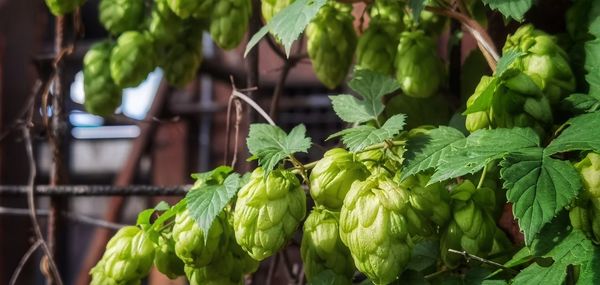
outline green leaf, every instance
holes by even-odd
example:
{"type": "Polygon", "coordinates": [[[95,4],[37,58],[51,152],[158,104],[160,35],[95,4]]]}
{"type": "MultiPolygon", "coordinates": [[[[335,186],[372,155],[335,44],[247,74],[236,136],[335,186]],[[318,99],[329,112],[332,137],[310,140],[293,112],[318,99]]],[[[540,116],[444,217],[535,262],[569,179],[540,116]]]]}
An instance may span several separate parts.
{"type": "MultiPolygon", "coordinates": [[[[330,100],[331,98],[333,108],[336,113],[343,121],[351,123],[359,123],[366,122],[371,120],[376,119],[379,114],[375,115],[372,111],[368,109],[366,101],[357,99],[357,98],[351,95],[339,95],[335,96],[329,96],[330,100]]],[[[381,102],[381,108],[380,113],[383,109],[383,105],[381,102]]]]}
{"type": "Polygon", "coordinates": [[[563,105],[565,109],[572,111],[579,114],[584,113],[590,113],[598,111],[600,108],[600,100],[596,97],[585,94],[570,94],[567,98],[563,99],[563,105]]]}
{"type": "Polygon", "coordinates": [[[522,56],[526,54],[515,49],[511,49],[506,53],[498,60],[497,65],[495,72],[496,77],[502,77],[503,73],[511,66],[513,62],[522,56]]]}
{"type": "Polygon", "coordinates": [[[561,134],[548,145],[545,150],[545,155],[550,155],[561,152],[565,152],[577,150],[592,150],[600,153],[600,132],[595,131],[600,124],[600,112],[596,112],[594,113],[584,114],[571,119],[566,123],[567,127],[563,130],[561,134]]]}
{"type": "Polygon", "coordinates": [[[218,184],[222,184],[227,175],[233,171],[232,167],[226,166],[219,166],[209,171],[201,173],[194,173],[190,176],[197,181],[192,188],[196,187],[201,184],[211,183],[218,184]]]}
{"type": "MultiPolygon", "coordinates": [[[[200,228],[206,233],[208,232],[214,220],[229,202],[238,192],[240,184],[240,176],[236,173],[231,173],[221,185],[206,185],[198,189],[188,192],[186,196],[187,200],[187,207],[190,213],[190,215],[197,223],[200,228]]],[[[204,235],[205,239],[209,236],[208,235],[204,235]]]]}
{"type": "Polygon", "coordinates": [[[495,92],[499,85],[499,80],[497,77],[493,77],[489,83],[479,96],[474,100],[473,104],[468,107],[463,113],[464,115],[481,111],[485,111],[489,110],[492,105],[493,100],[495,92]]]}
{"type": "Polygon", "coordinates": [[[599,276],[597,271],[598,261],[600,257],[600,250],[592,244],[581,231],[575,230],[561,242],[543,257],[550,258],[554,261],[550,266],[542,266],[536,263],[532,264],[520,272],[513,280],[512,284],[516,285],[527,284],[545,284],[550,285],[555,284],[559,285],[564,284],[567,274],[567,267],[572,266],[580,266],[580,274],[576,284],[598,284],[599,276]]]}
{"type": "Polygon", "coordinates": [[[442,157],[438,160],[436,170],[429,182],[430,184],[461,176],[474,173],[480,170],[487,164],[494,160],[502,158],[508,154],[530,148],[539,146],[539,138],[533,130],[528,128],[522,128],[504,129],[500,128],[491,130],[483,129],[475,132],[465,139],[457,142],[449,146],[450,150],[442,157]]]}
{"type": "Polygon", "coordinates": [[[578,195],[582,186],[578,173],[568,161],[558,160],[545,156],[541,147],[520,153],[514,153],[506,157],[500,164],[502,168],[500,173],[504,182],[503,186],[507,191],[507,200],[513,203],[513,213],[518,220],[519,225],[524,234],[526,244],[531,244],[538,233],[542,230],[543,226],[549,222],[578,195]]]}
{"type": "Polygon", "coordinates": [[[281,43],[284,47],[287,56],[289,56],[292,44],[300,35],[305,29],[310,22],[316,15],[321,7],[326,4],[327,0],[297,0],[288,6],[275,15],[273,17],[270,22],[255,34],[249,41],[245,51],[245,57],[249,52],[267,33],[267,31],[273,34],[281,43]]]}
{"type": "Polygon", "coordinates": [[[351,123],[360,123],[376,119],[384,111],[384,105],[382,101],[382,97],[399,89],[401,87],[396,80],[390,77],[365,69],[356,69],[353,75],[353,79],[348,83],[349,87],[358,93],[363,99],[363,101],[350,95],[346,95],[330,96],[334,110],[342,120],[351,123]]]}
{"type": "Polygon", "coordinates": [[[348,147],[351,152],[354,152],[362,150],[369,146],[379,143],[381,143],[388,139],[392,138],[402,130],[405,124],[405,115],[401,114],[397,114],[389,118],[379,129],[375,127],[367,125],[362,125],[348,129],[345,129],[328,137],[327,140],[337,137],[342,136],[342,142],[348,147]]]}
{"type": "Polygon", "coordinates": [[[152,230],[156,231],[157,230],[162,227],[164,223],[170,219],[175,217],[176,214],[186,207],[187,203],[187,200],[184,196],[184,198],[164,212],[153,222],[152,226],[152,230]]]}
{"type": "Polygon", "coordinates": [[[281,160],[298,152],[307,152],[311,145],[311,139],[306,136],[306,128],[302,124],[297,126],[287,134],[279,127],[266,124],[251,124],[247,144],[250,152],[258,158],[259,165],[261,165],[265,171],[266,176],[281,160]]]}
{"type": "Polygon", "coordinates": [[[336,274],[331,270],[325,270],[320,272],[310,280],[309,285],[333,285],[337,284],[336,282],[337,278],[336,274]]]}
{"type": "Polygon", "coordinates": [[[409,263],[406,268],[411,269],[417,271],[423,271],[433,265],[435,265],[439,257],[439,241],[433,240],[425,240],[418,243],[413,247],[411,255],[411,259],[409,263]]]}
{"type": "Polygon", "coordinates": [[[446,152],[450,151],[450,145],[464,139],[465,137],[459,130],[449,127],[441,126],[426,133],[428,134],[410,138],[407,142],[407,150],[405,154],[405,158],[402,176],[403,181],[407,177],[428,169],[437,167],[440,158],[446,156],[446,152]]]}
{"type": "Polygon", "coordinates": [[[595,38],[584,43],[585,55],[585,62],[584,67],[587,72],[585,77],[590,87],[589,91],[591,96],[592,95],[595,97],[600,98],[600,18],[595,18],[590,24],[589,29],[589,33],[595,38]]]}
{"type": "Polygon", "coordinates": [[[492,10],[497,10],[501,13],[506,17],[512,18],[520,22],[522,21],[525,14],[532,6],[534,1],[532,0],[482,0],[483,3],[489,6],[492,10]]]}
{"type": "Polygon", "coordinates": [[[165,201],[160,201],[154,208],[155,211],[168,211],[166,210],[170,209],[170,205],[165,201]]]}
{"type": "Polygon", "coordinates": [[[150,225],[151,219],[152,216],[155,211],[155,209],[153,208],[151,209],[146,209],[140,212],[137,217],[136,225],[150,225]]]}

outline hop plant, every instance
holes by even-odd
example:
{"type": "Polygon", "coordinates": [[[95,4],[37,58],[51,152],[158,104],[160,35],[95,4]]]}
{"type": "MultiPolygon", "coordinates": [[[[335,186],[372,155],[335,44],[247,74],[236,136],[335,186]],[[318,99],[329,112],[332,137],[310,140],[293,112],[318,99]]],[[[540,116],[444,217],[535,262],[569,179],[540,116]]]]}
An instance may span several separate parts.
{"type": "Polygon", "coordinates": [[[581,160],[573,165],[579,171],[584,190],[579,200],[569,211],[569,215],[571,223],[575,229],[581,230],[598,241],[600,241],[600,154],[594,152],[590,152],[581,160]]]}
{"type": "MultiPolygon", "coordinates": [[[[154,2],[148,27],[148,31],[149,33],[155,41],[162,44],[175,42],[182,37],[188,21],[183,20],[170,9],[168,5],[168,0],[158,0],[154,2]]],[[[197,32],[201,35],[201,30],[197,32]]]]}
{"type": "Polygon", "coordinates": [[[213,12],[214,7],[218,1],[216,0],[166,0],[169,6],[174,13],[181,18],[184,19],[191,17],[202,19],[207,19],[211,17],[213,12]]]}
{"type": "Polygon", "coordinates": [[[403,21],[404,25],[409,28],[414,29],[420,29],[424,30],[426,34],[431,35],[437,35],[441,34],[447,22],[447,17],[442,17],[431,12],[424,10],[420,12],[419,22],[415,21],[412,14],[404,14],[403,21]]]}
{"type": "Polygon", "coordinates": [[[369,13],[370,18],[373,19],[377,18],[378,20],[386,23],[386,29],[393,29],[393,35],[399,34],[405,27],[403,22],[404,8],[404,4],[398,1],[390,0],[377,0],[373,2],[370,8],[369,13]]]}
{"type": "Polygon", "coordinates": [[[273,170],[266,177],[262,168],[258,168],[253,171],[249,182],[240,189],[234,213],[234,225],[236,241],[252,258],[260,261],[272,255],[280,249],[293,234],[306,213],[306,197],[298,180],[294,174],[286,170],[273,170]]]}
{"type": "Polygon", "coordinates": [[[377,18],[372,18],[368,27],[358,40],[358,43],[356,51],[357,57],[357,66],[375,71],[382,74],[388,75],[392,75],[394,70],[393,61],[396,55],[396,51],[398,44],[399,34],[387,28],[389,26],[387,22],[382,21],[377,18]]]}
{"type": "Polygon", "coordinates": [[[429,185],[427,185],[430,179],[430,175],[424,174],[416,174],[405,179],[400,185],[410,192],[409,200],[411,208],[422,216],[430,220],[439,226],[444,226],[451,216],[450,205],[450,195],[442,183],[436,183],[429,185]]]}
{"type": "Polygon", "coordinates": [[[436,53],[436,46],[432,39],[426,35],[421,29],[413,32],[408,31],[402,32],[397,50],[396,61],[395,59],[396,77],[404,93],[409,96],[422,98],[429,97],[437,92],[444,78],[444,67],[443,63],[436,53]]]}
{"type": "Polygon", "coordinates": [[[164,235],[159,236],[155,251],[154,264],[158,270],[169,278],[174,279],[185,274],[184,269],[184,264],[182,260],[178,258],[175,252],[175,242],[172,237],[172,233],[169,232],[164,235]]]}
{"type": "Polygon", "coordinates": [[[552,104],[556,104],[564,97],[570,94],[574,91],[576,82],[572,71],[569,64],[569,59],[567,54],[557,43],[556,39],[542,31],[535,29],[533,25],[528,24],[521,27],[512,35],[508,37],[502,51],[505,53],[511,50],[515,50],[526,54],[514,62],[513,66],[521,70],[539,83],[539,86],[552,104]]]}
{"type": "Polygon", "coordinates": [[[323,271],[331,271],[335,277],[332,283],[341,285],[350,284],[355,270],[352,258],[348,249],[341,241],[339,231],[339,212],[330,211],[320,206],[315,206],[307,218],[304,225],[304,232],[301,245],[301,254],[304,265],[305,273],[309,282],[323,271]]]}
{"type": "Polygon", "coordinates": [[[122,90],[114,83],[110,73],[110,58],[112,46],[109,42],[101,42],[93,45],[86,54],[83,61],[84,91],[85,95],[84,108],[90,113],[102,116],[106,116],[111,114],[121,105],[122,97],[122,90]]]}
{"type": "Polygon", "coordinates": [[[119,36],[116,46],[112,50],[110,62],[110,70],[112,78],[117,85],[123,88],[136,86],[140,84],[155,67],[155,54],[152,41],[149,36],[135,31],[127,31],[119,36]]]}
{"type": "Polygon", "coordinates": [[[191,37],[181,41],[164,46],[163,56],[159,59],[159,65],[164,71],[167,81],[171,84],[178,87],[182,87],[193,80],[196,76],[203,59],[202,48],[202,40],[191,37]]]}
{"type": "Polygon", "coordinates": [[[575,164],[575,168],[579,171],[583,184],[585,191],[588,196],[592,198],[600,198],[600,154],[593,152],[589,152],[582,160],[575,164]]]}
{"type": "Polygon", "coordinates": [[[252,12],[251,0],[222,0],[217,2],[216,3],[211,17],[210,28],[210,33],[212,38],[218,46],[224,49],[232,49],[239,45],[243,38],[248,27],[248,23],[252,12]]]}
{"type": "Polygon", "coordinates": [[[99,6],[99,19],[103,26],[112,34],[119,34],[129,30],[135,30],[141,25],[144,15],[145,4],[143,0],[101,0],[99,6]]]}
{"type": "Polygon", "coordinates": [[[306,32],[308,37],[307,46],[308,53],[317,77],[326,87],[332,89],[339,85],[344,79],[351,65],[354,52],[356,47],[357,37],[353,25],[353,17],[350,12],[350,6],[345,4],[340,4],[328,3],[320,9],[317,15],[307,27],[306,32]]]}
{"type": "Polygon", "coordinates": [[[85,0],[45,0],[45,2],[50,11],[53,15],[58,16],[64,15],[72,12],[84,3],[85,3],[85,0]]]}
{"type": "Polygon", "coordinates": [[[310,191],[311,195],[317,204],[332,210],[339,210],[342,206],[345,197],[351,186],[354,181],[361,181],[367,178],[369,173],[365,166],[356,160],[354,155],[343,149],[339,148],[335,148],[326,152],[321,160],[319,160],[313,169],[310,176],[310,191]]]}
{"type": "Polygon", "coordinates": [[[382,175],[374,175],[364,181],[353,184],[344,201],[340,216],[340,236],[343,242],[349,249],[357,268],[376,284],[388,284],[395,280],[404,269],[410,259],[412,246],[408,234],[407,223],[402,213],[409,204],[409,196],[401,188],[390,179],[382,175]]]}
{"type": "Polygon", "coordinates": [[[216,218],[208,232],[208,237],[205,237],[205,234],[190,215],[189,210],[186,209],[176,215],[175,222],[172,232],[172,236],[175,243],[175,254],[188,266],[199,268],[209,264],[223,254],[223,250],[227,247],[228,241],[228,236],[224,233],[227,223],[222,214],[216,218]]]}
{"type": "Polygon", "coordinates": [[[128,226],[119,230],[111,239],[107,244],[105,252],[103,256],[96,266],[91,270],[92,280],[91,284],[134,284],[139,283],[142,278],[148,274],[153,262],[154,254],[154,245],[144,231],[134,226],[128,226]]]}
{"type": "Polygon", "coordinates": [[[261,2],[261,12],[265,23],[269,23],[272,18],[275,15],[288,6],[295,1],[293,0],[264,0],[262,1],[261,2]]]}

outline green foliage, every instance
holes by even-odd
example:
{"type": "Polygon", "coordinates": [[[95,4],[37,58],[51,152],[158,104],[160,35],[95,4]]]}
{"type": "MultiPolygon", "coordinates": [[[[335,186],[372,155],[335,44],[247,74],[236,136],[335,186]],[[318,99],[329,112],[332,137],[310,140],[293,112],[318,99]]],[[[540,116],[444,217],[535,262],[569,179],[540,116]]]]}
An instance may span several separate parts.
{"type": "Polygon", "coordinates": [[[311,140],[306,135],[306,129],[303,125],[299,125],[294,128],[287,134],[277,126],[273,126],[266,124],[251,124],[247,142],[248,148],[251,153],[258,158],[259,165],[261,165],[265,172],[265,176],[269,174],[282,159],[289,157],[298,152],[307,152],[311,145],[311,140]]]}
{"type": "Polygon", "coordinates": [[[531,8],[534,2],[533,0],[511,0],[507,1],[503,0],[481,0],[492,9],[496,10],[502,13],[505,17],[509,17],[514,19],[518,21],[522,21],[526,12],[531,8]]]}
{"type": "Polygon", "coordinates": [[[327,139],[329,139],[341,136],[344,144],[353,152],[363,150],[372,145],[383,142],[392,138],[402,130],[405,124],[405,116],[401,114],[399,115],[395,115],[390,118],[379,128],[368,125],[362,125],[352,128],[343,130],[332,135],[327,139]]]}
{"type": "Polygon", "coordinates": [[[561,152],[565,152],[577,150],[592,150],[600,153],[600,133],[593,131],[600,122],[600,112],[592,113],[581,115],[571,119],[566,123],[567,125],[557,138],[550,143],[545,150],[545,155],[552,155],[561,152]]]}

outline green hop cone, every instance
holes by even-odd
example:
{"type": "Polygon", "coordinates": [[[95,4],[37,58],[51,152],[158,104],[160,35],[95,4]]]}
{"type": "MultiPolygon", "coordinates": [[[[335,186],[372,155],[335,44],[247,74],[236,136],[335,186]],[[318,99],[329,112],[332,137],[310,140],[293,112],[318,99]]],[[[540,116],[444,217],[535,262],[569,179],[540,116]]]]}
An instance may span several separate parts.
{"type": "Polygon", "coordinates": [[[264,0],[262,1],[261,2],[261,12],[265,23],[268,23],[273,17],[275,15],[288,6],[295,1],[293,0],[264,0]]]}
{"type": "MultiPolygon", "coordinates": [[[[470,132],[474,132],[479,129],[486,129],[490,126],[489,113],[488,111],[480,111],[476,112],[467,114],[466,119],[466,129],[470,132]]],[[[494,77],[486,76],[482,76],[481,79],[474,92],[468,99],[466,104],[467,108],[473,105],[475,102],[488,87],[492,81],[494,77]]]]}
{"type": "Polygon", "coordinates": [[[310,180],[311,184],[310,191],[311,195],[317,204],[332,210],[339,210],[350,187],[354,181],[361,181],[367,178],[369,173],[365,166],[356,160],[353,154],[341,148],[335,148],[326,152],[323,158],[317,162],[310,175],[310,180]]]}
{"type": "Polygon", "coordinates": [[[140,27],[141,24],[144,17],[145,9],[144,0],[101,0],[99,6],[99,19],[102,25],[112,34],[120,34],[129,30],[135,30],[140,27]]]}
{"type": "Polygon", "coordinates": [[[389,178],[382,175],[375,175],[362,182],[355,182],[346,196],[340,215],[340,236],[343,242],[349,249],[357,268],[376,284],[387,284],[397,279],[406,266],[410,259],[412,247],[408,234],[407,223],[402,213],[409,204],[409,196],[402,189],[389,178]]]}
{"type": "Polygon", "coordinates": [[[220,47],[227,50],[237,47],[243,39],[247,29],[250,17],[252,13],[252,5],[251,0],[221,0],[216,3],[211,17],[210,28],[210,34],[215,43],[220,47]]]}
{"type": "Polygon", "coordinates": [[[591,227],[594,239],[596,242],[600,242],[600,198],[593,198],[588,209],[591,222],[591,227]]]}
{"type": "Polygon", "coordinates": [[[112,50],[110,62],[110,70],[112,78],[117,85],[123,88],[136,86],[140,84],[155,67],[155,54],[152,41],[149,36],[135,31],[129,31],[120,35],[117,41],[117,45],[112,50]]]}
{"type": "Polygon", "coordinates": [[[156,248],[154,260],[154,264],[158,270],[169,278],[174,279],[185,274],[184,269],[184,264],[182,260],[178,258],[175,252],[175,243],[170,232],[165,236],[161,235],[158,240],[158,243],[156,244],[156,248]]]}
{"type": "Polygon", "coordinates": [[[449,249],[460,250],[462,249],[461,241],[464,234],[460,228],[453,219],[441,234],[440,239],[440,255],[442,260],[444,264],[450,268],[455,268],[459,266],[462,260],[462,256],[456,254],[449,251],[449,249]]]}
{"type": "Polygon", "coordinates": [[[386,29],[387,23],[376,18],[370,20],[370,22],[368,27],[363,34],[359,37],[356,51],[357,59],[357,67],[368,69],[383,74],[388,75],[392,75],[394,70],[393,61],[396,55],[396,48],[397,50],[399,36],[386,29]]]}
{"type": "Polygon", "coordinates": [[[406,31],[401,34],[395,61],[396,77],[404,93],[409,96],[423,98],[429,97],[435,94],[440,87],[444,79],[444,65],[442,61],[438,56],[436,52],[436,46],[433,40],[429,37],[421,30],[412,32],[406,31]]]}
{"type": "Polygon", "coordinates": [[[148,31],[155,41],[162,43],[171,43],[175,42],[182,37],[185,28],[188,21],[185,21],[178,16],[169,8],[167,0],[158,0],[154,2],[148,27],[148,31]]]}
{"type": "Polygon", "coordinates": [[[574,91],[576,82],[572,71],[569,65],[569,59],[567,54],[558,44],[555,38],[542,31],[535,29],[530,23],[521,27],[512,35],[508,36],[503,51],[505,53],[511,50],[516,50],[525,54],[511,65],[521,70],[526,74],[532,77],[538,77],[541,84],[540,87],[553,105],[558,103],[561,99],[570,94],[574,91]]]}
{"type": "Polygon", "coordinates": [[[404,28],[403,18],[404,12],[404,5],[400,1],[388,0],[375,0],[372,4],[369,11],[369,15],[371,19],[377,18],[382,21],[387,23],[385,29],[393,29],[395,32],[392,34],[399,34],[404,28]]]}
{"type": "Polygon", "coordinates": [[[320,206],[315,206],[307,218],[304,225],[304,232],[301,247],[301,254],[304,265],[305,273],[309,282],[321,273],[325,271],[330,271],[334,273],[331,284],[341,285],[350,284],[355,270],[352,258],[348,249],[341,241],[339,231],[339,212],[330,211],[320,206]]]}
{"type": "Polygon", "coordinates": [[[96,281],[92,280],[92,284],[101,284],[99,279],[106,280],[111,280],[107,284],[114,282],[117,284],[139,284],[139,281],[149,273],[153,262],[154,254],[154,244],[148,237],[144,231],[134,226],[128,226],[119,230],[108,243],[104,254],[100,261],[91,271],[92,278],[100,278],[96,281]]]}
{"type": "Polygon", "coordinates": [[[317,15],[307,27],[306,32],[308,37],[307,48],[317,78],[327,87],[332,89],[339,85],[345,78],[352,63],[353,57],[357,42],[357,37],[354,29],[353,22],[354,18],[349,10],[350,5],[328,3],[320,9],[317,15]]]}
{"type": "Polygon", "coordinates": [[[45,2],[51,13],[56,16],[61,16],[72,12],[84,3],[85,3],[85,0],[45,0],[45,2]]]}
{"type": "Polygon", "coordinates": [[[192,217],[187,209],[176,215],[175,222],[172,232],[172,236],[175,243],[175,253],[186,265],[198,268],[208,265],[214,260],[220,257],[228,243],[228,237],[224,232],[227,226],[227,222],[222,214],[215,219],[208,233],[208,237],[205,238],[205,234],[192,217]]]}
{"type": "Polygon", "coordinates": [[[167,81],[171,84],[178,87],[183,87],[194,79],[197,75],[198,69],[202,62],[203,57],[202,50],[202,44],[201,39],[195,39],[192,37],[179,42],[172,43],[164,47],[163,55],[159,60],[159,66],[163,69],[167,81]]]}
{"type": "Polygon", "coordinates": [[[306,216],[306,197],[298,179],[293,173],[287,170],[272,170],[266,178],[262,168],[258,168],[253,171],[249,182],[240,189],[234,213],[234,225],[236,241],[252,258],[260,261],[272,255],[284,246],[288,239],[292,237],[300,222],[306,216]]]}
{"type": "Polygon", "coordinates": [[[414,22],[412,13],[404,14],[403,21],[404,25],[410,29],[419,29],[424,30],[426,34],[435,36],[440,35],[446,26],[447,18],[435,14],[429,11],[424,10],[420,12],[420,17],[418,23],[415,20],[414,22]]]}
{"type": "Polygon", "coordinates": [[[439,226],[444,226],[450,218],[450,195],[442,183],[435,183],[427,186],[431,176],[424,174],[416,174],[406,179],[399,185],[406,188],[410,193],[410,204],[412,208],[422,216],[426,217],[439,226]]]}
{"type": "Polygon", "coordinates": [[[589,208],[591,203],[587,200],[580,204],[584,204],[573,207],[569,210],[569,216],[571,224],[574,228],[582,231],[591,237],[592,233],[592,217],[590,217],[590,213],[589,208]]]}
{"type": "Polygon", "coordinates": [[[216,0],[166,0],[171,10],[178,16],[183,19],[191,17],[202,19],[206,19],[211,17],[214,7],[218,1],[216,0]]]}
{"type": "Polygon", "coordinates": [[[101,42],[93,45],[86,54],[83,61],[84,91],[85,96],[84,105],[86,111],[95,115],[106,116],[112,114],[121,105],[122,97],[122,90],[114,83],[110,73],[110,58],[112,46],[109,42],[101,42]]]}
{"type": "Polygon", "coordinates": [[[594,152],[590,152],[580,161],[575,164],[575,168],[579,171],[583,184],[586,193],[588,197],[593,198],[600,198],[600,154],[594,152]]]}

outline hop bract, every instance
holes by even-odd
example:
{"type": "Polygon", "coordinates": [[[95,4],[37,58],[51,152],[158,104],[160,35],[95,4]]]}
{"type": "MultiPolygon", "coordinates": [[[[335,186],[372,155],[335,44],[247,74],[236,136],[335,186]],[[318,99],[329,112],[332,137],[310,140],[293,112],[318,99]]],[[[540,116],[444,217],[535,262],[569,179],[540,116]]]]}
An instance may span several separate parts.
{"type": "Polygon", "coordinates": [[[307,218],[304,225],[304,232],[301,247],[301,254],[304,265],[305,273],[309,282],[323,271],[331,270],[335,277],[332,283],[341,285],[350,284],[355,270],[352,258],[348,249],[341,241],[339,231],[339,212],[330,211],[317,205],[311,212],[307,218]]]}
{"type": "Polygon", "coordinates": [[[422,98],[429,97],[437,92],[443,81],[445,72],[443,63],[436,53],[436,46],[433,40],[429,37],[421,30],[418,30],[413,32],[409,31],[402,32],[397,50],[396,61],[395,59],[396,77],[404,93],[409,96],[422,98]]]}
{"type": "Polygon", "coordinates": [[[138,28],[143,20],[145,9],[145,5],[143,0],[101,0],[99,7],[99,20],[106,29],[113,34],[119,34],[129,30],[134,30],[138,28]]]}
{"type": "Polygon", "coordinates": [[[344,244],[349,248],[357,268],[376,284],[389,284],[397,278],[404,269],[410,259],[412,246],[409,240],[407,223],[402,213],[408,205],[409,201],[408,194],[390,179],[382,175],[375,175],[362,182],[355,182],[346,196],[340,215],[340,236],[344,244]]]}
{"type": "Polygon", "coordinates": [[[534,78],[539,81],[540,87],[552,104],[556,104],[564,97],[574,91],[575,87],[575,79],[569,64],[569,59],[567,54],[557,43],[555,38],[542,31],[535,29],[533,25],[528,24],[521,27],[512,35],[507,38],[503,51],[505,53],[511,50],[517,50],[526,54],[515,61],[514,66],[520,69],[526,74],[534,78]]]}
{"type": "Polygon", "coordinates": [[[56,16],[59,16],[73,12],[77,8],[85,3],[85,0],[45,0],[45,2],[51,13],[56,16]]]}
{"type": "MultiPolygon", "coordinates": [[[[156,0],[154,4],[148,26],[148,31],[154,40],[160,43],[171,43],[181,39],[184,32],[190,22],[189,21],[185,21],[175,14],[169,7],[167,1],[169,0],[156,0]]],[[[201,34],[201,31],[196,31],[200,34],[201,34]]]]}
{"type": "Polygon", "coordinates": [[[128,226],[119,230],[111,239],[107,244],[105,252],[103,256],[96,266],[91,270],[92,280],[91,284],[137,284],[144,277],[148,274],[153,262],[154,254],[154,245],[144,231],[134,226],[128,226]]]}
{"type": "Polygon", "coordinates": [[[183,19],[186,19],[190,17],[201,18],[210,18],[215,4],[219,1],[213,0],[167,0],[168,5],[175,14],[183,19]]]}
{"type": "Polygon", "coordinates": [[[366,179],[369,173],[365,166],[356,160],[353,154],[341,148],[335,148],[326,152],[323,158],[317,162],[310,175],[310,179],[311,185],[310,189],[311,195],[317,204],[322,205],[329,209],[335,210],[339,210],[342,206],[343,201],[353,182],[366,179]]]}
{"type": "Polygon", "coordinates": [[[385,75],[392,75],[394,70],[394,60],[398,44],[399,35],[387,29],[389,23],[381,21],[377,18],[372,18],[367,29],[364,32],[359,38],[356,52],[357,54],[357,64],[359,67],[369,69],[385,75]]]}
{"type": "Polygon", "coordinates": [[[576,169],[578,170],[581,176],[585,191],[588,193],[589,197],[596,198],[600,198],[600,154],[593,152],[589,152],[584,159],[575,164],[576,169]]]}
{"type": "Polygon", "coordinates": [[[212,225],[205,240],[205,234],[190,215],[189,210],[186,209],[176,215],[175,222],[172,232],[173,239],[175,242],[175,254],[188,266],[199,268],[207,265],[221,256],[228,242],[228,236],[224,233],[227,222],[222,215],[217,216],[212,225]]]}
{"type": "Polygon", "coordinates": [[[224,49],[232,49],[239,45],[243,38],[248,27],[248,23],[252,12],[251,0],[220,0],[215,3],[214,10],[211,11],[210,30],[211,37],[218,46],[224,49]]]}
{"type": "Polygon", "coordinates": [[[122,97],[122,90],[114,83],[110,73],[110,58],[112,47],[110,43],[107,42],[95,43],[86,54],[83,61],[84,90],[85,96],[84,104],[86,111],[95,115],[106,116],[112,114],[121,105],[122,97]]]}
{"type": "Polygon", "coordinates": [[[273,170],[266,177],[262,168],[258,168],[253,171],[250,181],[239,191],[234,214],[234,225],[236,241],[252,258],[260,261],[272,255],[284,246],[287,241],[294,233],[306,213],[306,196],[296,176],[288,170],[273,170]]]}
{"type": "Polygon", "coordinates": [[[275,15],[288,6],[295,1],[293,0],[264,0],[262,1],[261,2],[261,12],[265,23],[269,23],[272,18],[275,15]]]}
{"type": "Polygon", "coordinates": [[[192,81],[196,76],[203,59],[201,39],[191,37],[184,40],[166,45],[163,51],[163,55],[159,60],[159,66],[163,69],[167,81],[171,84],[178,87],[182,87],[192,81]]]}
{"type": "Polygon", "coordinates": [[[110,70],[112,78],[117,85],[123,88],[136,86],[140,84],[155,67],[155,55],[152,40],[147,35],[134,31],[128,31],[118,37],[117,44],[112,50],[110,62],[110,70]]]}
{"type": "Polygon", "coordinates": [[[352,63],[354,51],[356,47],[357,39],[353,24],[354,19],[350,11],[350,5],[342,4],[328,3],[320,9],[317,15],[307,27],[306,32],[308,37],[307,46],[308,53],[317,77],[325,86],[332,89],[339,85],[345,78],[352,63]]]}

